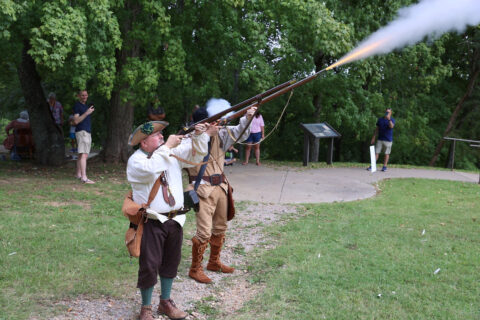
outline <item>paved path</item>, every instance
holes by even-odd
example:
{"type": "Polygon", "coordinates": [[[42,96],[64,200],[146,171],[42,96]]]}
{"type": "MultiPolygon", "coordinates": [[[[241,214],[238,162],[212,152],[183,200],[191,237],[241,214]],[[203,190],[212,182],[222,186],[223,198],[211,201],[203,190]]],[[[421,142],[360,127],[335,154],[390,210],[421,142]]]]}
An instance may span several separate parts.
{"type": "Polygon", "coordinates": [[[387,172],[379,172],[371,173],[362,168],[328,168],[316,169],[259,167],[253,164],[245,165],[235,164],[224,169],[234,188],[235,199],[243,201],[248,200],[269,203],[313,203],[343,201],[350,201],[372,197],[376,194],[375,182],[387,178],[420,178],[450,180],[478,183],[479,179],[478,174],[453,171],[389,168],[387,172]]]}

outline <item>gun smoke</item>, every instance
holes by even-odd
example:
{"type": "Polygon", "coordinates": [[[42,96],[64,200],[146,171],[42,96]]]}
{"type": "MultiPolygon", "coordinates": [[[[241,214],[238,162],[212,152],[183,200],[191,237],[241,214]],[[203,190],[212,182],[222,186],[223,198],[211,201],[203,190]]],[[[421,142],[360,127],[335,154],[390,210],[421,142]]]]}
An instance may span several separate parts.
{"type": "Polygon", "coordinates": [[[432,41],[447,32],[454,31],[459,33],[464,31],[469,25],[473,26],[480,23],[480,0],[423,0],[416,4],[403,8],[398,11],[398,18],[374,33],[359,44],[356,48],[330,67],[338,66],[342,64],[375,55],[388,53],[396,49],[422,41],[426,37],[432,41]]]}
{"type": "MultiPolygon", "coordinates": [[[[226,100],[224,99],[212,98],[207,101],[206,106],[207,111],[208,113],[209,118],[210,117],[221,112],[230,108],[232,108],[231,107],[230,103],[226,100]]],[[[225,118],[233,114],[235,112],[230,112],[221,118],[225,118]]]]}

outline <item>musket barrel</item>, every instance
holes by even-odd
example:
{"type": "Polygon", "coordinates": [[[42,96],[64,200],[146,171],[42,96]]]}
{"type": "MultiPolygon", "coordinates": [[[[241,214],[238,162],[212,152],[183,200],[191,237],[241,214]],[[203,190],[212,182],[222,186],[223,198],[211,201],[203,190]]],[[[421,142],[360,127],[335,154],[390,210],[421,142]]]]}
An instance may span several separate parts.
{"type": "Polygon", "coordinates": [[[307,77],[299,81],[293,79],[268,90],[258,95],[248,99],[210,117],[184,128],[180,130],[179,134],[183,133],[184,134],[193,131],[195,125],[200,123],[211,122],[215,121],[219,119],[226,114],[237,110],[242,107],[245,107],[238,111],[234,114],[228,117],[227,122],[238,117],[240,115],[245,113],[249,108],[257,106],[268,102],[285,93],[290,91],[311,81],[316,78],[320,74],[328,69],[322,69],[314,74],[307,77]]]}
{"type": "Polygon", "coordinates": [[[261,104],[268,102],[272,100],[281,95],[285,94],[285,93],[290,91],[311,81],[316,78],[319,74],[325,71],[327,69],[322,69],[314,74],[303,79],[279,90],[275,92],[261,100],[261,104]]]}
{"type": "Polygon", "coordinates": [[[213,116],[193,124],[180,130],[177,134],[185,134],[194,130],[195,125],[200,123],[211,122],[221,118],[224,115],[237,110],[240,108],[253,103],[255,101],[261,100],[261,99],[274,93],[277,91],[289,86],[296,82],[295,78],[286,82],[276,86],[256,96],[252,97],[233,106],[223,111],[218,113],[213,116]]]}

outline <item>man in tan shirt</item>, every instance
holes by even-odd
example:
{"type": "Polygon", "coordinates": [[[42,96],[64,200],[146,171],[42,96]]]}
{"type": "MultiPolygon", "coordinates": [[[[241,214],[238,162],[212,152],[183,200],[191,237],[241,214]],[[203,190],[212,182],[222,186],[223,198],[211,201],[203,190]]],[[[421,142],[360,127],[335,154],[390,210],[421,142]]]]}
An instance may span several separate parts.
{"type": "MultiPolygon", "coordinates": [[[[225,239],[225,235],[227,228],[227,200],[228,182],[223,172],[226,151],[235,141],[240,134],[243,134],[238,141],[243,141],[249,136],[250,130],[246,127],[256,110],[253,106],[247,112],[246,116],[240,119],[240,123],[236,126],[230,126],[226,128],[210,125],[207,130],[207,134],[210,136],[209,149],[209,161],[201,178],[197,191],[200,201],[199,210],[196,214],[196,234],[192,239],[192,262],[189,273],[190,277],[201,283],[210,283],[212,280],[204,273],[202,265],[203,255],[209,243],[211,248],[209,261],[207,266],[207,270],[214,271],[219,271],[225,273],[232,273],[235,269],[221,263],[220,258],[221,249],[225,239]]],[[[198,108],[193,115],[193,121],[196,123],[208,117],[207,109],[203,108],[198,108]]],[[[195,184],[201,167],[193,167],[188,169],[191,184],[195,184]]]]}

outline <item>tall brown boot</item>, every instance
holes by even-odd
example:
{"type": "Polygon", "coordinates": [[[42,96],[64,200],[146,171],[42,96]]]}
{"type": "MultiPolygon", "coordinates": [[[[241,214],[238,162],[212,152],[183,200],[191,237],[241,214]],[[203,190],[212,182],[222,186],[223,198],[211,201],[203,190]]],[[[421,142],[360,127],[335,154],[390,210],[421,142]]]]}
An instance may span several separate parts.
{"type": "Polygon", "coordinates": [[[225,238],[225,233],[220,235],[212,235],[210,239],[210,245],[211,249],[209,261],[207,265],[207,270],[214,271],[220,271],[223,273],[234,273],[234,268],[225,265],[221,263],[220,259],[220,255],[225,238]]]}
{"type": "Polygon", "coordinates": [[[139,315],[139,320],[154,320],[152,312],[152,306],[148,305],[150,306],[142,306],[141,308],[140,317],[139,315]]]}
{"type": "Polygon", "coordinates": [[[175,320],[179,320],[184,319],[189,315],[185,312],[177,308],[173,300],[171,299],[160,299],[160,303],[158,309],[158,314],[161,315],[165,315],[169,317],[170,319],[175,320]]]}
{"type": "Polygon", "coordinates": [[[189,272],[189,276],[195,280],[201,283],[210,283],[213,281],[205,275],[202,267],[203,255],[208,244],[208,241],[204,242],[203,244],[200,240],[193,236],[192,241],[193,244],[192,249],[192,263],[189,272]]]}

